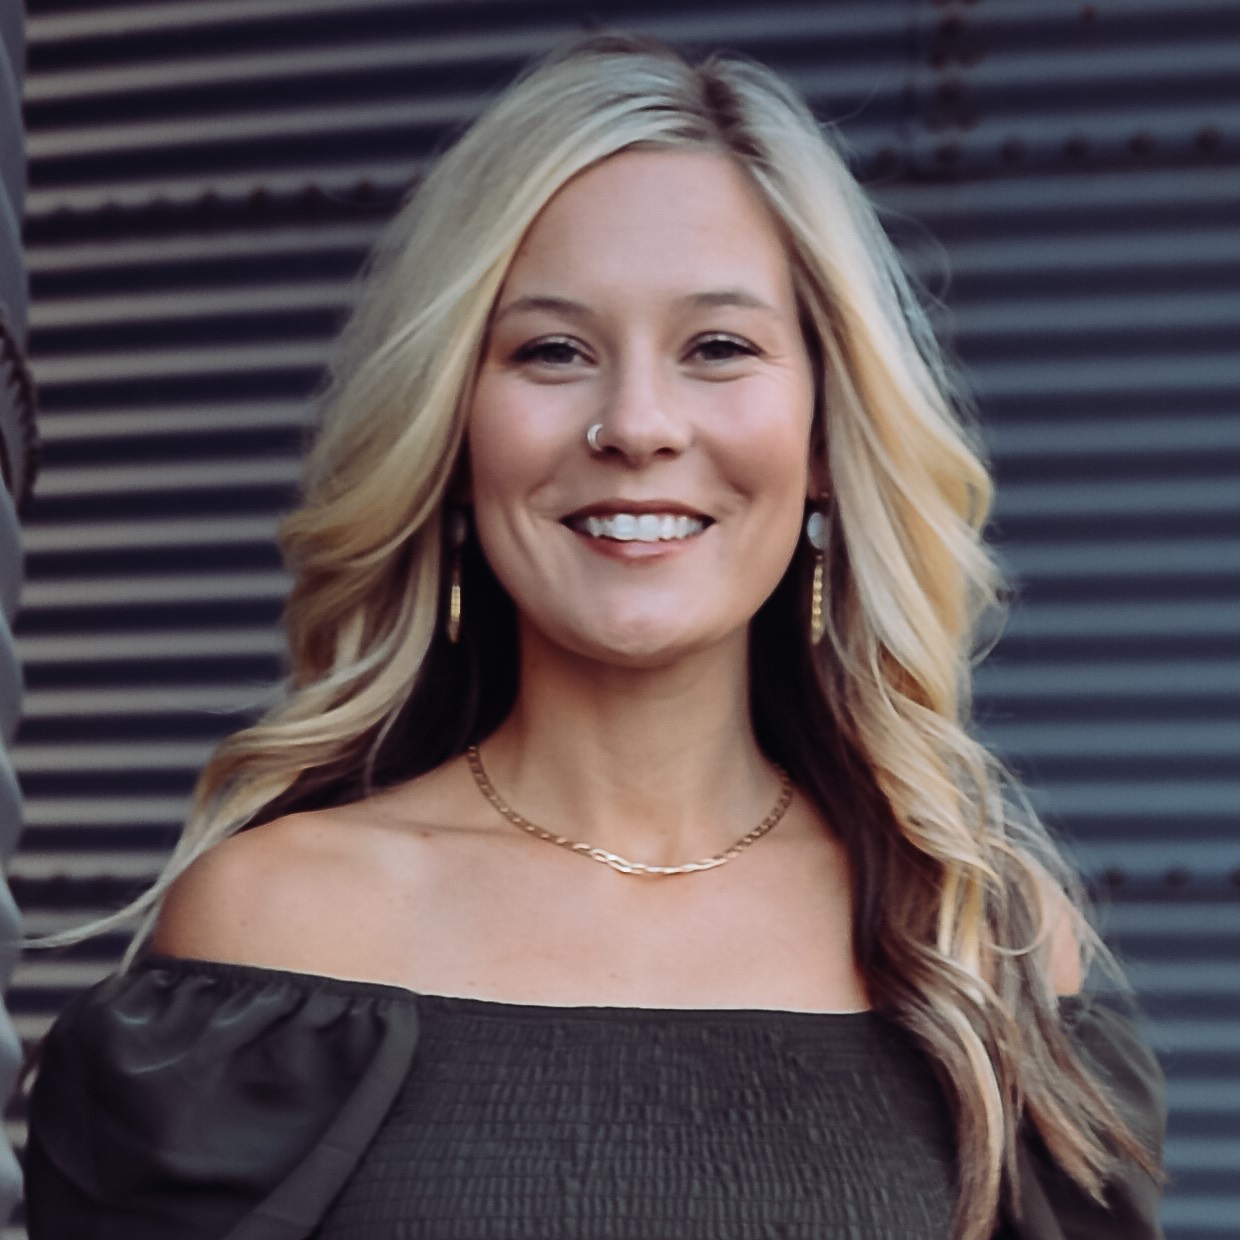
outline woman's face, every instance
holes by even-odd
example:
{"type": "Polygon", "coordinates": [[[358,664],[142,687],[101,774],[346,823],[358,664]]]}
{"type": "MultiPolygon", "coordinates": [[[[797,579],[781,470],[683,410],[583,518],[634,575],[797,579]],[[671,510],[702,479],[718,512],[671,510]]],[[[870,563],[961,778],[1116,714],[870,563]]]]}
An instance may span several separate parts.
{"type": "Polygon", "coordinates": [[[788,259],[773,220],[740,169],[724,155],[700,151],[627,151],[575,177],[553,197],[526,233],[498,297],[472,400],[468,430],[475,523],[488,562],[516,604],[525,641],[531,626],[543,639],[584,656],[619,665],[653,667],[724,641],[743,642],[749,622],[784,573],[799,538],[809,481],[814,378],[800,329],[788,259]],[[585,436],[597,422],[602,453],[592,453],[585,436]]]}

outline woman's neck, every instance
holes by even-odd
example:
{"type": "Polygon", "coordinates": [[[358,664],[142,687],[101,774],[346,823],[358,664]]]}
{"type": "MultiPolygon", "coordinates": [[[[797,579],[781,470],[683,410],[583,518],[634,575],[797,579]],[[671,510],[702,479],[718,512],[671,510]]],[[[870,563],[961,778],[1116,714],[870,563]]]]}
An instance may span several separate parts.
{"type": "Polygon", "coordinates": [[[525,817],[560,834],[648,864],[678,864],[722,852],[764,818],[776,800],[779,778],[758,747],[750,719],[746,642],[741,634],[736,641],[685,657],[660,669],[621,668],[582,658],[533,640],[522,642],[520,691],[513,712],[481,749],[488,775],[505,800],[525,817]]]}

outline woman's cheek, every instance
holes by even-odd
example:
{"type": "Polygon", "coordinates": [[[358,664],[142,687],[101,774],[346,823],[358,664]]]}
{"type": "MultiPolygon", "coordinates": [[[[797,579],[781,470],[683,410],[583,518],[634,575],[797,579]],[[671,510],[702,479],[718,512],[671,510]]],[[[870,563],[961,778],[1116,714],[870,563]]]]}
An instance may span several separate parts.
{"type": "Polygon", "coordinates": [[[739,385],[702,425],[710,428],[702,434],[711,444],[719,472],[737,489],[746,493],[769,490],[776,483],[781,491],[786,486],[797,498],[798,504],[804,496],[808,470],[808,452],[812,413],[812,392],[788,391],[794,385],[768,382],[739,385]]]}
{"type": "Polygon", "coordinates": [[[535,384],[516,375],[501,373],[489,378],[484,376],[476,389],[469,425],[471,448],[478,474],[485,471],[489,480],[515,482],[523,477],[533,479],[542,474],[569,449],[578,423],[582,422],[581,396],[573,384],[535,384]]]}

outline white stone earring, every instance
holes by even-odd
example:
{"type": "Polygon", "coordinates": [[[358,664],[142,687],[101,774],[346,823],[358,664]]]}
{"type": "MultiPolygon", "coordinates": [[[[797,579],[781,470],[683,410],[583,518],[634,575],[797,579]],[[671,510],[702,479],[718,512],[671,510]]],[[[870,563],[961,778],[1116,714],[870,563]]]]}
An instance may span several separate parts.
{"type": "Polygon", "coordinates": [[[812,510],[807,516],[805,530],[808,541],[815,549],[815,559],[811,592],[810,638],[813,645],[818,645],[825,631],[824,594],[825,564],[830,538],[830,507],[829,502],[825,508],[812,510]]]}

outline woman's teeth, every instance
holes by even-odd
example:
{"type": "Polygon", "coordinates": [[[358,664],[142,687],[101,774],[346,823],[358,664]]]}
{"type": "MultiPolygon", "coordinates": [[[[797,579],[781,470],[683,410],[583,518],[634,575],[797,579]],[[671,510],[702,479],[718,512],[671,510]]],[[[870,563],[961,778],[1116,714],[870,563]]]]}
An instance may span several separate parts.
{"type": "Polygon", "coordinates": [[[645,513],[641,514],[618,513],[608,516],[587,516],[572,523],[574,528],[594,538],[607,538],[620,541],[656,542],[683,539],[699,533],[705,526],[705,522],[697,518],[681,515],[645,513]]]}

